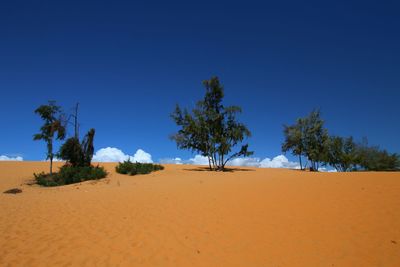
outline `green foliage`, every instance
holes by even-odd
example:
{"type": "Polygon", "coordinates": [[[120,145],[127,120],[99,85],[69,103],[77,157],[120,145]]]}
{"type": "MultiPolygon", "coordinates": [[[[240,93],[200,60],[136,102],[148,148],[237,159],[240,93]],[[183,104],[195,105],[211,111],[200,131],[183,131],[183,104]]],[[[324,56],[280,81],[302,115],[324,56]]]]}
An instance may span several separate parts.
{"type": "Polygon", "coordinates": [[[308,117],[304,118],[304,138],[305,154],[311,163],[311,169],[318,172],[319,167],[319,163],[324,160],[324,154],[326,151],[326,143],[328,139],[328,131],[324,127],[324,121],[321,119],[319,110],[315,110],[310,113],[308,117]]]}
{"type": "Polygon", "coordinates": [[[210,169],[219,170],[223,170],[227,162],[234,157],[247,156],[254,154],[248,150],[248,144],[243,144],[237,152],[232,152],[244,139],[252,135],[245,125],[237,121],[236,116],[241,112],[241,108],[237,106],[231,106],[225,107],[222,103],[224,95],[223,88],[219,81],[218,77],[214,77],[203,82],[206,92],[203,100],[198,101],[194,109],[190,112],[185,109],[183,110],[177,105],[175,110],[170,116],[180,128],[178,132],[171,137],[177,144],[178,148],[190,150],[199,153],[208,158],[210,169]]]}
{"type": "Polygon", "coordinates": [[[82,150],[81,145],[78,138],[73,137],[68,139],[67,139],[63,145],[60,148],[59,152],[57,156],[61,159],[65,160],[71,164],[73,166],[82,166],[83,160],[83,154],[82,150]]]}
{"type": "Polygon", "coordinates": [[[60,168],[58,173],[51,174],[42,173],[37,174],[33,174],[38,184],[44,186],[58,186],[70,184],[77,183],[89,180],[95,180],[103,178],[107,176],[107,173],[103,167],[97,166],[96,167],[92,166],[87,166],[79,167],[69,165],[65,165],[60,168]]]}
{"type": "Polygon", "coordinates": [[[47,157],[50,161],[50,174],[52,174],[52,164],[54,156],[53,151],[53,143],[54,135],[57,133],[56,139],[61,140],[65,139],[66,131],[65,121],[60,107],[56,105],[55,101],[49,101],[47,105],[42,105],[35,110],[35,113],[39,115],[43,119],[44,123],[40,129],[40,133],[34,135],[33,138],[35,140],[44,140],[47,144],[47,157]]]}
{"type": "Polygon", "coordinates": [[[284,126],[284,132],[285,140],[283,144],[282,145],[282,151],[285,153],[292,150],[292,154],[299,157],[300,168],[303,169],[302,162],[302,157],[304,154],[305,149],[305,145],[303,141],[304,139],[304,132],[302,128],[303,126],[302,119],[298,119],[297,124],[289,126],[285,125],[284,126]]]}
{"type": "Polygon", "coordinates": [[[391,154],[385,150],[378,149],[380,148],[376,146],[369,147],[365,141],[364,143],[357,145],[355,163],[359,166],[364,170],[371,171],[400,171],[400,155],[395,153],[391,154]]]}
{"type": "Polygon", "coordinates": [[[344,138],[337,136],[330,136],[326,144],[326,152],[325,163],[330,165],[340,172],[345,172],[353,170],[357,167],[357,158],[358,160],[357,151],[357,146],[352,137],[344,138]]]}
{"type": "Polygon", "coordinates": [[[294,125],[284,126],[284,132],[285,140],[282,146],[282,151],[285,152],[291,151],[293,155],[299,156],[300,164],[302,169],[301,157],[306,157],[311,164],[310,170],[317,171],[320,163],[334,167],[338,171],[342,172],[359,170],[376,171],[400,171],[400,156],[397,154],[391,154],[385,150],[380,150],[379,147],[372,147],[368,146],[367,141],[359,144],[355,143],[352,137],[345,138],[337,136],[329,136],[327,131],[324,127],[324,121],[321,119],[319,110],[314,110],[306,117],[298,119],[294,125]]]}
{"type": "Polygon", "coordinates": [[[123,174],[133,175],[140,174],[146,174],[150,173],[154,171],[163,170],[164,166],[156,164],[146,163],[140,163],[138,162],[134,163],[128,160],[118,164],[118,166],[116,166],[116,172],[123,174]]]}
{"type": "Polygon", "coordinates": [[[311,164],[310,170],[317,171],[319,167],[319,163],[323,161],[326,156],[326,143],[328,139],[328,131],[324,127],[324,122],[321,118],[319,110],[314,110],[306,117],[298,119],[294,125],[288,126],[284,126],[285,141],[282,145],[282,152],[292,151],[293,155],[299,156],[300,162],[302,156],[306,157],[311,164]]]}
{"type": "Polygon", "coordinates": [[[90,166],[94,151],[93,141],[94,141],[95,130],[91,129],[87,134],[81,144],[78,138],[74,137],[68,139],[61,147],[58,155],[61,159],[66,160],[70,164],[75,167],[79,166],[81,167],[86,166],[90,166]]]}

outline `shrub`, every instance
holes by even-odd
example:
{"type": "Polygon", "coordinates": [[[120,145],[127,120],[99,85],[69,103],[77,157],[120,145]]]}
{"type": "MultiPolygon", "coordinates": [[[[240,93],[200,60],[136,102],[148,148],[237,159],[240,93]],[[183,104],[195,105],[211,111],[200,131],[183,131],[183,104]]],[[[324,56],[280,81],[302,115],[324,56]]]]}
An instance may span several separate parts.
{"type": "Polygon", "coordinates": [[[46,186],[57,186],[70,184],[77,183],[89,180],[95,180],[100,179],[106,177],[107,173],[103,167],[97,166],[96,167],[92,166],[86,166],[80,167],[68,165],[65,165],[60,168],[59,172],[52,175],[44,173],[34,174],[36,180],[39,185],[46,186]]]}
{"type": "Polygon", "coordinates": [[[133,175],[140,174],[146,174],[150,173],[154,171],[163,170],[164,168],[162,165],[149,163],[140,163],[138,162],[134,163],[128,160],[121,163],[120,162],[118,166],[116,166],[116,172],[117,172],[121,174],[133,175]]]}

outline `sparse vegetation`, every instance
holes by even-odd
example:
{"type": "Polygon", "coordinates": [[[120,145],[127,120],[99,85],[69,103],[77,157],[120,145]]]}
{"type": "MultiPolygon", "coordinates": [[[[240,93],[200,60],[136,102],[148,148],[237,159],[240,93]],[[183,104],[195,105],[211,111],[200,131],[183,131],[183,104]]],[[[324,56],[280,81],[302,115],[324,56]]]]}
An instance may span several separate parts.
{"type": "Polygon", "coordinates": [[[57,105],[55,101],[49,101],[47,105],[42,105],[35,110],[35,113],[39,115],[44,121],[44,123],[40,129],[40,133],[34,135],[33,138],[35,140],[44,140],[47,144],[47,154],[46,159],[50,160],[50,175],[52,175],[52,168],[54,155],[53,150],[53,146],[54,136],[57,132],[56,139],[59,140],[63,140],[66,135],[66,131],[65,120],[63,119],[63,115],[61,111],[61,107],[57,105]]]}
{"type": "Polygon", "coordinates": [[[65,185],[82,182],[89,180],[95,180],[100,179],[106,177],[107,173],[103,167],[99,166],[78,166],[78,167],[70,165],[65,165],[60,168],[58,173],[55,173],[51,175],[44,173],[34,174],[36,180],[39,185],[46,186],[58,186],[65,185]]]}
{"type": "Polygon", "coordinates": [[[154,171],[163,170],[164,166],[158,164],[146,163],[142,163],[136,162],[134,163],[129,160],[118,164],[118,166],[116,166],[116,172],[120,173],[121,174],[133,175],[142,174],[146,174],[150,173],[154,171]]]}
{"type": "Polygon", "coordinates": [[[392,154],[385,150],[380,149],[378,146],[368,146],[366,139],[365,141],[360,144],[358,144],[355,153],[355,163],[359,169],[369,171],[400,171],[400,155],[395,153],[392,154]]]}
{"type": "Polygon", "coordinates": [[[59,133],[56,138],[61,140],[65,138],[66,132],[66,125],[69,121],[64,119],[63,115],[59,115],[59,119],[55,118],[57,114],[61,114],[61,108],[53,103],[55,102],[49,102],[50,105],[40,106],[35,112],[41,115],[45,121],[45,125],[41,129],[42,133],[34,136],[35,140],[44,139],[48,144],[48,151],[47,156],[50,161],[50,173],[48,174],[43,172],[38,174],[34,174],[36,180],[39,185],[46,186],[58,186],[81,182],[88,180],[93,180],[106,177],[107,173],[103,167],[98,166],[94,167],[91,163],[94,151],[94,143],[95,129],[90,129],[81,143],[79,139],[77,116],[77,105],[75,110],[75,114],[69,118],[74,118],[74,137],[69,138],[61,147],[56,156],[66,161],[65,165],[61,167],[58,173],[52,173],[52,163],[54,155],[53,150],[53,137],[55,132],[59,133]]]}
{"type": "Polygon", "coordinates": [[[251,136],[250,132],[244,124],[237,121],[236,115],[241,113],[241,108],[237,106],[224,106],[222,102],[224,95],[224,91],[217,76],[203,82],[206,92],[203,100],[197,102],[196,107],[190,112],[185,109],[183,110],[177,105],[175,110],[171,116],[175,122],[180,128],[178,132],[171,137],[177,144],[178,148],[190,150],[198,153],[208,158],[209,166],[210,170],[223,171],[228,161],[233,158],[243,156],[249,156],[253,154],[248,148],[248,144],[241,145],[237,152],[232,152],[232,150],[238,147],[244,139],[251,136]]]}
{"type": "Polygon", "coordinates": [[[299,118],[294,125],[288,126],[284,125],[284,132],[285,140],[282,146],[282,151],[285,152],[291,151],[293,155],[298,155],[302,170],[302,157],[305,157],[310,164],[310,171],[318,171],[320,163],[325,166],[330,165],[340,172],[366,170],[364,171],[400,171],[400,157],[397,153],[392,154],[375,146],[368,146],[366,139],[361,143],[355,143],[352,137],[345,138],[338,136],[329,136],[327,129],[324,128],[324,121],[321,119],[319,110],[315,110],[308,116],[303,118],[299,118]]]}
{"type": "Polygon", "coordinates": [[[79,167],[90,166],[94,151],[93,142],[95,133],[95,129],[90,129],[81,144],[78,138],[74,137],[67,139],[65,143],[61,147],[58,155],[61,159],[65,160],[74,167],[79,167]]]}

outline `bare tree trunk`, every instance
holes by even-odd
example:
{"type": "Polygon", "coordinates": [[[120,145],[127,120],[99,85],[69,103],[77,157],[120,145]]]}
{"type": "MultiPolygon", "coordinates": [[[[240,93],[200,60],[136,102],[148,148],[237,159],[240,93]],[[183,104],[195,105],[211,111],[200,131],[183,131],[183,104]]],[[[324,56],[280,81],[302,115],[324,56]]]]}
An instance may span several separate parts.
{"type": "Polygon", "coordinates": [[[301,170],[303,170],[302,163],[301,155],[299,155],[299,159],[301,170]]]}
{"type": "Polygon", "coordinates": [[[213,155],[208,156],[211,158],[212,167],[211,169],[212,171],[215,167],[215,162],[213,156],[213,155]]]}
{"type": "Polygon", "coordinates": [[[48,142],[48,153],[50,161],[50,175],[52,175],[52,171],[53,159],[53,142],[52,137],[48,142]]]}
{"type": "Polygon", "coordinates": [[[53,161],[53,157],[51,154],[50,159],[50,176],[52,176],[52,169],[53,161]]]}
{"type": "Polygon", "coordinates": [[[216,153],[214,153],[213,158],[215,163],[214,168],[216,170],[218,170],[218,166],[219,168],[217,158],[216,156],[216,153]]]}

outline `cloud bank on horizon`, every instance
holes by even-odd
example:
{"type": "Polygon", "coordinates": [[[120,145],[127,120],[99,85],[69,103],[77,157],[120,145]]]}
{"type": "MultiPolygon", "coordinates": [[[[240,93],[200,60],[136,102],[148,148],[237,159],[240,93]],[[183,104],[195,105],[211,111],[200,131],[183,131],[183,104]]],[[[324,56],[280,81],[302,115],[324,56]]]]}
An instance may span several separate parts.
{"type": "MultiPolygon", "coordinates": [[[[126,154],[121,150],[117,148],[113,147],[100,148],[94,155],[92,160],[95,162],[122,162],[128,160],[128,159],[133,162],[149,163],[153,163],[151,154],[146,152],[142,149],[138,149],[134,155],[130,155],[126,154]]],[[[265,168],[286,168],[299,169],[300,167],[299,163],[290,161],[283,155],[279,155],[271,159],[269,158],[261,159],[257,157],[235,158],[228,162],[227,165],[232,166],[254,167],[265,168]]],[[[159,163],[164,164],[180,164],[203,165],[208,165],[208,161],[207,157],[199,155],[195,155],[194,157],[186,160],[182,159],[178,157],[174,158],[164,158],[159,161],[159,163]]]]}
{"type": "MultiPolygon", "coordinates": [[[[113,147],[108,147],[97,150],[92,159],[93,162],[122,162],[128,160],[128,159],[133,162],[148,163],[153,163],[152,157],[150,153],[146,152],[142,149],[138,149],[133,155],[126,154],[120,149],[113,147]]],[[[227,163],[228,166],[256,167],[261,168],[280,168],[299,169],[300,167],[298,162],[289,161],[287,157],[283,155],[279,155],[273,158],[267,158],[263,159],[256,157],[234,158],[227,163]]],[[[159,163],[164,164],[178,164],[201,165],[208,165],[208,160],[206,156],[196,155],[192,158],[186,159],[186,160],[178,157],[172,158],[164,158],[159,160],[159,163]]],[[[0,161],[23,161],[23,158],[19,156],[11,157],[4,155],[0,155],[0,161]]],[[[54,159],[54,161],[58,161],[58,159],[54,159]]],[[[324,171],[323,167],[320,171],[324,171]]]]}
{"type": "Polygon", "coordinates": [[[23,157],[19,156],[14,157],[10,157],[5,155],[0,155],[0,161],[23,161],[23,157]]]}
{"type": "MultiPolygon", "coordinates": [[[[299,169],[300,167],[299,162],[292,162],[287,159],[284,155],[279,155],[271,159],[267,158],[262,160],[259,158],[255,157],[235,158],[231,160],[226,164],[229,166],[255,167],[262,168],[284,168],[299,169]]],[[[187,160],[183,160],[179,158],[161,159],[159,163],[166,164],[183,164],[204,165],[208,165],[208,160],[206,156],[197,155],[196,156],[187,160]]]]}

